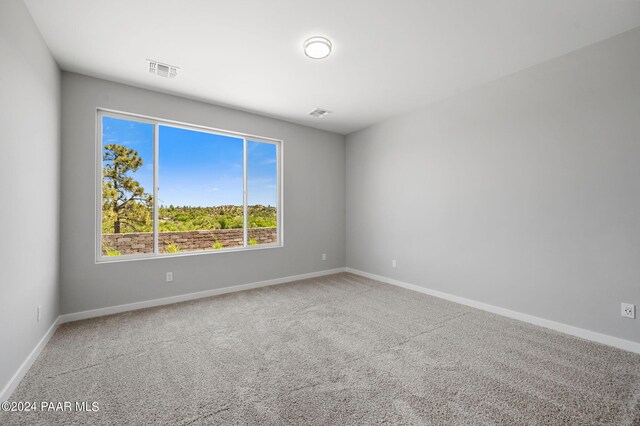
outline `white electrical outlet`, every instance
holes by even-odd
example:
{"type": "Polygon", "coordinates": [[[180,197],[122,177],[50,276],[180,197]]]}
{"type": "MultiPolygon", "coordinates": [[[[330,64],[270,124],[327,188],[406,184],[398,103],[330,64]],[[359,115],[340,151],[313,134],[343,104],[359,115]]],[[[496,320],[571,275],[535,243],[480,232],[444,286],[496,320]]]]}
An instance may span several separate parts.
{"type": "Polygon", "coordinates": [[[392,261],[392,268],[397,268],[397,261],[398,260],[394,259],[392,261]]]}
{"type": "Polygon", "coordinates": [[[635,319],[635,305],[633,304],[625,303],[621,303],[621,316],[629,318],[635,319]]]}
{"type": "Polygon", "coordinates": [[[173,272],[167,272],[166,275],[166,282],[173,282],[173,272]]]}
{"type": "Polygon", "coordinates": [[[41,317],[41,306],[37,306],[37,314],[36,321],[39,322],[41,317]]]}
{"type": "Polygon", "coordinates": [[[327,256],[326,253],[323,253],[322,256],[322,260],[325,261],[327,260],[327,256]]]}

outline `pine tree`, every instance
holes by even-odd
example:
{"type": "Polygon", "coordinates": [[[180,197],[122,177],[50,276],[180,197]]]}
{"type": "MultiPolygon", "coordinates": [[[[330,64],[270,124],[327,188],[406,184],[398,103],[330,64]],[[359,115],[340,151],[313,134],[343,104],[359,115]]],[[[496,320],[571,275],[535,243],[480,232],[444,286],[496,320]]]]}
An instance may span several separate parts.
{"type": "Polygon", "coordinates": [[[148,228],[151,221],[150,208],[153,204],[153,196],[146,193],[140,183],[128,175],[137,171],[143,164],[143,160],[135,150],[116,144],[109,144],[104,147],[103,156],[103,179],[102,183],[103,195],[103,218],[110,215],[113,219],[113,233],[119,233],[126,231],[139,232],[148,228]]]}

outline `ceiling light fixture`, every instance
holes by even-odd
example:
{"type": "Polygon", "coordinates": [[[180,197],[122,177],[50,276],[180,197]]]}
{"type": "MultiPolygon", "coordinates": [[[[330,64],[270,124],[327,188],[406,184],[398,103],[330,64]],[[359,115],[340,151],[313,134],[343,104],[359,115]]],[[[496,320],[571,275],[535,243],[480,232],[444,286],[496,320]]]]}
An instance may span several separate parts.
{"type": "Polygon", "coordinates": [[[315,36],[306,40],[303,45],[305,54],[310,58],[315,59],[322,59],[327,57],[331,53],[332,47],[332,43],[327,38],[319,36],[315,36]]]}

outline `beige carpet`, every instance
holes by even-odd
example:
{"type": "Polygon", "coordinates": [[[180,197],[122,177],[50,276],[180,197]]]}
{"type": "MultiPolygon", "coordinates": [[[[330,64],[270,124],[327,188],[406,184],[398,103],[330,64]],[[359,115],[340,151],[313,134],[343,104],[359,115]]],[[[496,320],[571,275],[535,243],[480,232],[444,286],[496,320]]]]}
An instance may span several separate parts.
{"type": "Polygon", "coordinates": [[[318,424],[485,424],[524,425],[640,424],[640,356],[349,274],[342,274],[62,325],[12,396],[11,401],[98,402],[99,412],[0,413],[0,424],[194,424],[318,424]]]}

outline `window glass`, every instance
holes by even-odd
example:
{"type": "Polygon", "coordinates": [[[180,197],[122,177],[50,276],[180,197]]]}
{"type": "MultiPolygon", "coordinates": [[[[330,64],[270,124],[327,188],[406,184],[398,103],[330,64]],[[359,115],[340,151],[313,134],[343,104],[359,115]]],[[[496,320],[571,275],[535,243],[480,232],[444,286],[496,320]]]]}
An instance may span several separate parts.
{"type": "Polygon", "coordinates": [[[272,244],[278,242],[278,214],[277,209],[278,201],[277,144],[258,142],[249,140],[247,144],[247,182],[248,204],[248,245],[255,245],[272,244]]]}
{"type": "Polygon", "coordinates": [[[244,242],[243,191],[243,139],[168,126],[160,126],[159,135],[159,186],[158,195],[159,253],[170,253],[243,247],[244,242]]]}
{"type": "Polygon", "coordinates": [[[101,169],[102,179],[102,224],[101,228],[103,256],[119,256],[144,253],[153,253],[153,172],[154,126],[148,123],[104,116],[102,120],[102,165],[101,169]]]}
{"type": "Polygon", "coordinates": [[[143,258],[180,253],[196,253],[243,249],[280,244],[282,231],[281,216],[280,142],[250,138],[242,135],[187,125],[178,125],[159,120],[99,111],[98,115],[100,127],[100,197],[98,260],[104,260],[115,257],[143,258]]]}

